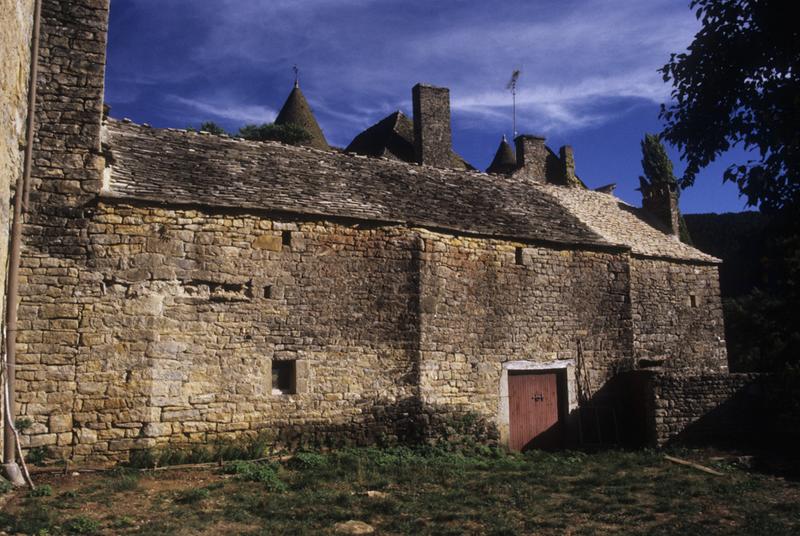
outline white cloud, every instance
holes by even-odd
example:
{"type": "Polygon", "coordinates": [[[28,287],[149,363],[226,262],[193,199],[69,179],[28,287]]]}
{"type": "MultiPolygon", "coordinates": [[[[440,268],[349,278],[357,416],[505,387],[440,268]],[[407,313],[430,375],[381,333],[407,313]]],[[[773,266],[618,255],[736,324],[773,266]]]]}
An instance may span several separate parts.
{"type": "Polygon", "coordinates": [[[259,105],[246,105],[228,102],[211,102],[172,95],[169,99],[203,114],[206,114],[199,119],[206,119],[210,116],[217,118],[222,118],[245,123],[266,123],[274,121],[277,114],[273,109],[259,105]]]}
{"type": "MultiPolygon", "coordinates": [[[[454,113],[481,119],[491,128],[507,123],[511,99],[504,87],[513,68],[523,68],[517,100],[521,128],[566,131],[602,124],[621,112],[620,98],[657,103],[669,99],[669,88],[656,70],[675,52],[685,49],[699,25],[684,2],[664,0],[510,0],[501,3],[449,0],[220,0],[213,2],[177,2],[169,5],[171,16],[191,5],[192,15],[205,26],[193,35],[183,62],[174,61],[174,75],[189,76],[200,73],[214,83],[207,89],[192,90],[192,98],[181,103],[199,112],[238,121],[273,119],[275,102],[245,105],[215,97],[227,80],[234,85],[237,74],[246,72],[251,80],[263,80],[289,91],[292,64],[300,65],[302,85],[328,137],[342,141],[397,108],[408,110],[411,85],[421,81],[450,87],[454,113]]],[[[251,103],[261,95],[246,94],[251,103]]]]}

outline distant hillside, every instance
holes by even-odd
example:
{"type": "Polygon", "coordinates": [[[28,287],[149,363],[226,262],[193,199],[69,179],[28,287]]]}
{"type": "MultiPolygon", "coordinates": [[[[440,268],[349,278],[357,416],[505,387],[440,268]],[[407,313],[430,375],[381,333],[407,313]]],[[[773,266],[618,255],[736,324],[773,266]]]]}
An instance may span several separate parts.
{"type": "Polygon", "coordinates": [[[722,259],[724,263],[720,269],[720,284],[723,297],[735,297],[743,295],[759,284],[764,276],[763,269],[764,252],[763,248],[764,236],[768,220],[762,213],[747,212],[716,214],[685,214],[684,218],[695,247],[706,253],[722,259]]]}

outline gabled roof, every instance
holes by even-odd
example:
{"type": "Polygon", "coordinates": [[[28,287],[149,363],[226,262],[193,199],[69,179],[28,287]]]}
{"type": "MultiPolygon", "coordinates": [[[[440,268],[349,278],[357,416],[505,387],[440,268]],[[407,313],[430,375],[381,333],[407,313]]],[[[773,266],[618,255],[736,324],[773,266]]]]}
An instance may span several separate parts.
{"type": "Polygon", "coordinates": [[[514,151],[504,136],[503,136],[494,158],[491,164],[487,169],[487,173],[491,173],[508,174],[515,170],[517,163],[516,156],[514,151]]]}
{"type": "Polygon", "coordinates": [[[280,111],[274,122],[275,124],[284,125],[291,124],[305,129],[311,136],[311,140],[305,144],[314,148],[325,150],[330,148],[320,127],[316,120],[308,103],[298,84],[296,83],[280,111]]]}
{"type": "MultiPolygon", "coordinates": [[[[416,162],[414,143],[414,130],[413,121],[400,111],[396,111],[357,135],[344,151],[367,156],[383,156],[411,163],[416,162]]],[[[452,169],[474,170],[475,168],[468,163],[459,155],[451,149],[452,169]]]]}
{"type": "Polygon", "coordinates": [[[541,190],[552,196],[582,222],[609,242],[628,245],[633,253],[649,257],[665,257],[682,260],[715,263],[722,261],[685,244],[674,237],[661,221],[644,209],[632,206],[609,194],[581,188],[542,184],[541,190]]]}
{"type": "Polygon", "coordinates": [[[415,158],[413,123],[399,111],[396,111],[356,136],[344,151],[374,157],[384,156],[407,162],[413,162],[415,158]]]}
{"type": "Polygon", "coordinates": [[[155,204],[194,205],[274,211],[314,216],[367,220],[490,236],[527,242],[630,249],[637,254],[709,263],[717,260],[671,238],[651,222],[641,210],[629,206],[610,195],[579,189],[536,183],[527,179],[415,165],[386,158],[376,158],[286,145],[276,142],[257,142],[172,130],[155,129],[109,119],[104,128],[104,143],[109,147],[111,164],[102,194],[106,198],[133,199],[155,204]]]}

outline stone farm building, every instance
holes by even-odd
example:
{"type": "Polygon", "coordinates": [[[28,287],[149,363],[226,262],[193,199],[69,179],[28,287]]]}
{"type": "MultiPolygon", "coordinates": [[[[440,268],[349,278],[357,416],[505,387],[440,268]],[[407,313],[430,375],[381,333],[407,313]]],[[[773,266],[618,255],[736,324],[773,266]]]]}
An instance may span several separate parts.
{"type": "MultiPolygon", "coordinates": [[[[610,193],[588,190],[575,175],[571,148],[552,152],[541,137],[521,135],[514,149],[502,143],[490,174],[476,171],[451,149],[449,91],[419,84],[413,90],[413,119],[394,113],[355,138],[348,150],[330,149],[299,88],[295,88],[282,114],[284,121],[302,123],[315,135],[309,147],[250,141],[143,125],[102,116],[108,0],[43,1],[31,201],[25,221],[21,266],[15,393],[18,415],[33,421],[22,435],[23,447],[46,447],[55,458],[121,460],[137,449],[211,442],[266,430],[280,442],[349,443],[435,439],[464,429],[516,448],[633,439],[661,443],[684,426],[651,393],[676,377],[718,377],[728,371],[716,259],[677,241],[675,192],[650,192],[645,210],[625,204],[610,193]],[[653,369],[645,386],[633,372],[653,369]]],[[[2,45],[24,57],[25,47],[2,45]]]]}

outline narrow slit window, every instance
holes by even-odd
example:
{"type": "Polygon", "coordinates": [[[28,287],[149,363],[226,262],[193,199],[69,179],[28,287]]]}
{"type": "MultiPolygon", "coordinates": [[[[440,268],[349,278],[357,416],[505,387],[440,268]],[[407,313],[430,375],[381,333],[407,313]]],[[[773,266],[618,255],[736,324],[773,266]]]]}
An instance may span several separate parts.
{"type": "Polygon", "coordinates": [[[698,302],[697,297],[695,294],[690,294],[689,297],[690,305],[692,308],[696,308],[698,306],[698,302]]]}
{"type": "Polygon", "coordinates": [[[515,250],[515,264],[518,265],[524,265],[523,251],[523,247],[516,247],[515,250]]]}
{"type": "Polygon", "coordinates": [[[272,361],[272,394],[294,394],[296,391],[296,364],[295,360],[272,361]]]}
{"type": "Polygon", "coordinates": [[[284,230],[283,232],[282,230],[282,245],[287,247],[292,245],[291,244],[292,236],[291,231],[284,230]]]}
{"type": "Polygon", "coordinates": [[[263,297],[267,299],[271,299],[273,294],[272,287],[271,285],[268,285],[264,287],[263,292],[263,297]]]}

